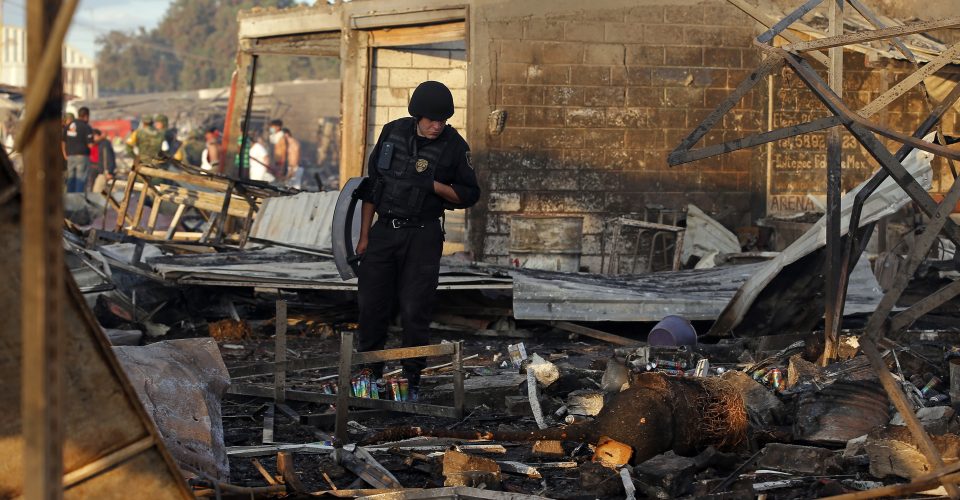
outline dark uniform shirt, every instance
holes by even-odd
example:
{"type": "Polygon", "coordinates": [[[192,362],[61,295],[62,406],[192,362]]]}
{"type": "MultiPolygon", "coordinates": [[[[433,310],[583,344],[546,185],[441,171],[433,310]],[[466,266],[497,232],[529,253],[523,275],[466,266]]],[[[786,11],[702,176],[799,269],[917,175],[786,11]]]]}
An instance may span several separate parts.
{"type": "MultiPolygon", "coordinates": [[[[439,218],[445,208],[457,209],[470,207],[479,200],[480,190],[471,161],[469,145],[452,126],[446,126],[437,140],[446,139],[448,143],[441,156],[434,180],[451,186],[456,193],[461,203],[455,205],[443,199],[432,191],[424,199],[421,211],[421,218],[439,218]]],[[[409,119],[399,119],[384,125],[379,138],[369,158],[367,172],[372,181],[376,181],[381,175],[376,165],[381,146],[390,135],[394,128],[412,123],[408,134],[416,137],[418,149],[434,141],[416,135],[415,122],[409,119]]]]}
{"type": "Polygon", "coordinates": [[[92,129],[86,122],[79,120],[75,120],[63,127],[63,132],[62,139],[65,144],[66,153],[68,156],[75,155],[79,155],[88,156],[90,152],[88,145],[93,143],[93,133],[92,129]]]}

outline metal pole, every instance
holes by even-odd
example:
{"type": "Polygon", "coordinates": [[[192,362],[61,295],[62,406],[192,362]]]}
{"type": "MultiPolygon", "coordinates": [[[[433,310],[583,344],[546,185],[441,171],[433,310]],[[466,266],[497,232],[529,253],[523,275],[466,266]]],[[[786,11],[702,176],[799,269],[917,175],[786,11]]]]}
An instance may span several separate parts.
{"type": "Polygon", "coordinates": [[[249,89],[247,102],[241,129],[242,136],[238,156],[239,160],[236,166],[237,171],[236,174],[239,179],[249,179],[249,162],[246,171],[242,170],[243,162],[243,155],[249,140],[248,132],[250,128],[250,122],[253,103],[255,95],[255,87],[258,63],[258,55],[252,55],[251,70],[249,89]]]}
{"type": "Polygon", "coordinates": [[[28,84],[33,84],[42,73],[54,72],[49,93],[34,98],[45,101],[34,132],[25,138],[22,219],[23,236],[21,297],[22,367],[21,421],[24,444],[24,498],[31,500],[62,499],[63,455],[61,410],[62,402],[62,311],[64,299],[64,276],[65,268],[62,244],[64,159],[60,148],[62,96],[62,67],[59,58],[47,68],[42,67],[41,60],[57,14],[61,7],[61,0],[35,0],[27,3],[27,44],[28,84]]]}
{"type": "MultiPolygon", "coordinates": [[[[841,182],[842,138],[840,128],[834,127],[827,132],[827,217],[825,283],[825,342],[824,351],[820,361],[824,366],[834,359],[838,351],[840,326],[845,295],[844,291],[840,291],[843,250],[841,243],[841,182]]],[[[829,85],[837,94],[842,96],[843,79],[843,47],[829,48],[830,66],[828,75],[829,85]]],[[[828,9],[830,22],[829,31],[830,36],[838,36],[843,34],[843,10],[844,0],[829,0],[828,9]]],[[[853,237],[855,228],[851,228],[849,237],[853,237]]]]}

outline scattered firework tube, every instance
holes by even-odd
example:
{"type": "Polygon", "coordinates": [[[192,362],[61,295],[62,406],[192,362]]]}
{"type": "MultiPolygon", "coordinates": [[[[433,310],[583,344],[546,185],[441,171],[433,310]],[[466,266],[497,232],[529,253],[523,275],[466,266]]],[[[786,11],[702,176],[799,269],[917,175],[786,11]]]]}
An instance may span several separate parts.
{"type": "Polygon", "coordinates": [[[655,361],[656,365],[662,368],[672,369],[679,370],[686,368],[686,363],[683,361],[661,360],[659,359],[655,361]]]}
{"type": "Polygon", "coordinates": [[[351,381],[352,395],[355,397],[359,397],[361,392],[360,389],[359,383],[359,379],[357,378],[352,378],[351,381]]]}
{"type": "Polygon", "coordinates": [[[942,381],[937,377],[935,376],[929,380],[925,386],[921,390],[921,394],[925,395],[931,390],[938,385],[942,381]]]}
{"type": "Polygon", "coordinates": [[[400,401],[400,392],[398,379],[394,378],[390,380],[390,385],[392,396],[393,401],[400,401]]]}
{"type": "Polygon", "coordinates": [[[670,375],[674,375],[683,376],[684,374],[684,370],[666,368],[662,368],[659,370],[663,373],[670,375]]]}
{"type": "Polygon", "coordinates": [[[398,381],[400,397],[400,401],[407,401],[409,388],[409,383],[408,379],[404,378],[400,378],[398,381]]]}
{"type": "Polygon", "coordinates": [[[775,389],[781,389],[782,383],[782,371],[778,368],[774,368],[768,372],[768,377],[771,384],[775,389]]]}
{"type": "Polygon", "coordinates": [[[942,394],[937,394],[929,398],[929,401],[932,402],[938,403],[947,401],[950,397],[946,394],[944,394],[940,393],[942,394]]]}

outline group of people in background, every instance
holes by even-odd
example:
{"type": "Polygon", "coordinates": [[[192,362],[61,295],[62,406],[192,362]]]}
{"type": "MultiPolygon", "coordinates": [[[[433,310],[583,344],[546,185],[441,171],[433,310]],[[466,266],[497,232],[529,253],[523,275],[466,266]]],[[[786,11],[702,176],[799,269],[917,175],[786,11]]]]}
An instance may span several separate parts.
{"type": "Polygon", "coordinates": [[[283,185],[299,189],[303,182],[303,170],[300,166],[300,142],[294,137],[289,129],[284,127],[282,120],[277,119],[270,121],[266,141],[260,133],[248,132],[248,149],[242,156],[242,162],[248,169],[250,179],[283,185]]]}
{"type": "MultiPolygon", "coordinates": [[[[169,118],[162,114],[142,116],[138,127],[130,133],[124,142],[126,155],[135,162],[150,162],[160,159],[171,159],[214,172],[220,171],[222,160],[222,135],[216,127],[195,130],[181,141],[177,129],[169,127],[169,118]]],[[[116,155],[113,145],[103,132],[90,126],[90,111],[86,106],[78,109],[76,116],[71,113],[65,114],[62,139],[62,152],[67,164],[66,179],[66,192],[101,192],[106,182],[112,179],[116,173],[116,155]]],[[[254,131],[249,132],[247,143],[238,160],[241,170],[250,179],[300,189],[303,183],[303,170],[300,164],[300,143],[279,119],[270,121],[266,137],[254,131]]]]}
{"type": "Polygon", "coordinates": [[[113,146],[101,130],[92,128],[89,124],[90,114],[88,107],[81,107],[75,116],[68,112],[65,117],[61,144],[62,152],[67,164],[66,187],[67,192],[81,192],[92,191],[99,192],[103,187],[103,183],[113,178],[116,170],[116,160],[113,146]]]}

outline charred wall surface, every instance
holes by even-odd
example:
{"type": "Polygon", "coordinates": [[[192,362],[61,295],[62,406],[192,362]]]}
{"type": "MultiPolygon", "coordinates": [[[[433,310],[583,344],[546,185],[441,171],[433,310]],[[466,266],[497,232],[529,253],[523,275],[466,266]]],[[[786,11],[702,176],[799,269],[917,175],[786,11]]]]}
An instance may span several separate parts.
{"type": "MultiPolygon", "coordinates": [[[[641,211],[649,204],[679,210],[692,202],[733,227],[750,222],[751,206],[763,187],[750,169],[764,165],[765,150],[743,151],[674,168],[667,167],[666,154],[758,64],[758,52],[750,46],[755,33],[750,18],[721,1],[688,5],[646,5],[565,13],[543,17],[475,21],[490,37],[479,42],[489,48],[492,83],[488,92],[489,108],[506,110],[508,118],[501,135],[487,134],[486,159],[480,173],[486,193],[481,205],[471,212],[476,249],[488,261],[508,263],[510,220],[516,214],[571,214],[584,216],[583,265],[593,272],[600,269],[605,219],[641,211]]],[[[766,89],[752,92],[706,140],[714,142],[763,130],[766,124],[766,89]]]]}

